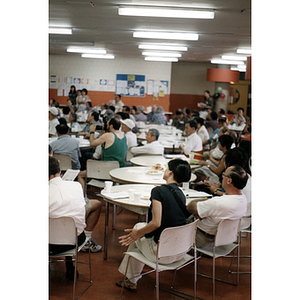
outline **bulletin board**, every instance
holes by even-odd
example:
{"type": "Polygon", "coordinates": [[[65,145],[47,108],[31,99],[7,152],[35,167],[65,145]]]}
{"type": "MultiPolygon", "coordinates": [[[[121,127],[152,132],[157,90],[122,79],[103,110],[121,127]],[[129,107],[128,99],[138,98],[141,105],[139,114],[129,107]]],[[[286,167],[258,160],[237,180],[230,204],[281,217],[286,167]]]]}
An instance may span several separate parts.
{"type": "Polygon", "coordinates": [[[138,97],[145,97],[145,88],[146,84],[145,79],[145,75],[120,74],[116,74],[116,94],[119,94],[123,96],[138,97]]]}
{"type": "Polygon", "coordinates": [[[169,94],[168,89],[168,81],[162,80],[148,80],[147,83],[147,93],[148,95],[152,95],[155,97],[164,97],[164,96],[169,94]]]}

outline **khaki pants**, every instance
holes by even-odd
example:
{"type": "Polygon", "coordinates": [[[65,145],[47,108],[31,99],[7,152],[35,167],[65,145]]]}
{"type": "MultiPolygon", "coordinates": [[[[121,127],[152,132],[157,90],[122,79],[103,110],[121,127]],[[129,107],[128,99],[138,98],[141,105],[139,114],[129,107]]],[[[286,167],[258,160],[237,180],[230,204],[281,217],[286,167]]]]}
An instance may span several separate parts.
{"type": "MultiPolygon", "coordinates": [[[[128,246],[128,251],[138,248],[143,254],[147,259],[153,262],[156,262],[157,245],[153,238],[147,238],[143,237],[128,246]]],[[[129,263],[126,276],[129,279],[133,277],[130,281],[136,284],[141,277],[139,276],[142,272],[144,264],[131,257],[129,263]]],[[[161,264],[170,264],[183,258],[185,254],[180,254],[182,255],[160,259],[159,262],[161,264]]],[[[130,256],[125,255],[119,267],[119,272],[125,275],[127,263],[130,256]]],[[[143,222],[137,223],[134,227],[135,229],[139,229],[145,226],[148,223],[143,222]]]]}

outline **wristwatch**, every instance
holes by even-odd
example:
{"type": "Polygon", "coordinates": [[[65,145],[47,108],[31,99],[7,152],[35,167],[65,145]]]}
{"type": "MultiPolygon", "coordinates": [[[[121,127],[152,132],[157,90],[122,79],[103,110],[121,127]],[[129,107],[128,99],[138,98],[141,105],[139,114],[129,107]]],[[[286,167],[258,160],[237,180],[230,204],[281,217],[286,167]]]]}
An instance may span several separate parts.
{"type": "Polygon", "coordinates": [[[90,132],[90,134],[94,134],[96,132],[91,131],[93,132],[90,132]]]}

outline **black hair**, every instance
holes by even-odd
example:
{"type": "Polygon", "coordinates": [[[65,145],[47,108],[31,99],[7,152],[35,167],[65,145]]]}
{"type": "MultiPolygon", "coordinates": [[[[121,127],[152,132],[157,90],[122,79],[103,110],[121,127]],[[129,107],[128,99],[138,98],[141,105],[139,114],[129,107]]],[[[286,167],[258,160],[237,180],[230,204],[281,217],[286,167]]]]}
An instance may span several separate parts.
{"type": "Polygon", "coordinates": [[[56,129],[56,131],[60,134],[67,134],[69,130],[68,126],[66,125],[68,124],[59,124],[55,127],[56,129]]]}
{"type": "Polygon", "coordinates": [[[243,149],[247,152],[249,159],[252,155],[251,148],[251,142],[246,140],[241,140],[238,147],[243,149]]]}
{"type": "Polygon", "coordinates": [[[210,94],[209,90],[205,90],[204,93],[206,92],[206,93],[210,94]]]}
{"type": "Polygon", "coordinates": [[[86,104],[87,105],[91,106],[89,107],[92,108],[92,105],[91,101],[87,101],[86,104]]]}
{"type": "Polygon", "coordinates": [[[127,113],[121,112],[116,113],[116,117],[118,114],[122,120],[128,119],[129,118],[129,114],[127,113]]]}
{"type": "Polygon", "coordinates": [[[222,117],[221,116],[218,120],[218,123],[226,123],[227,122],[226,118],[222,117]]]}
{"type": "Polygon", "coordinates": [[[91,116],[93,116],[95,121],[97,122],[99,119],[99,113],[95,111],[92,111],[91,114],[91,116]]]}
{"type": "Polygon", "coordinates": [[[183,113],[182,108],[181,110],[180,108],[176,110],[176,115],[183,115],[183,113]]]}
{"type": "Polygon", "coordinates": [[[242,190],[246,185],[248,180],[248,176],[246,172],[241,166],[237,165],[233,165],[233,169],[228,172],[227,175],[228,177],[232,179],[232,183],[235,188],[242,190]]]}
{"type": "Polygon", "coordinates": [[[129,113],[130,111],[130,107],[125,105],[124,104],[123,109],[124,109],[126,110],[124,111],[129,113]]]}
{"type": "Polygon", "coordinates": [[[63,113],[64,115],[68,115],[70,111],[70,109],[67,105],[66,107],[63,107],[63,113]]]}
{"type": "Polygon", "coordinates": [[[187,115],[191,114],[190,113],[190,109],[186,107],[184,109],[187,115]]]}
{"type": "Polygon", "coordinates": [[[212,111],[210,115],[210,116],[212,119],[213,120],[217,120],[218,118],[218,114],[214,111],[212,111]]]}
{"type": "Polygon", "coordinates": [[[189,164],[186,160],[178,159],[173,159],[168,162],[168,166],[169,170],[173,172],[174,176],[174,180],[178,183],[187,182],[190,180],[191,174],[191,169],[189,164]]]}
{"type": "Polygon", "coordinates": [[[87,96],[88,92],[87,89],[83,88],[81,91],[82,93],[84,91],[87,96]]]}
{"type": "Polygon", "coordinates": [[[66,119],[62,117],[63,118],[59,118],[58,120],[60,124],[64,124],[67,125],[67,123],[66,119]]]}
{"type": "Polygon", "coordinates": [[[74,93],[76,93],[76,87],[73,85],[70,86],[70,91],[68,92],[71,92],[73,86],[74,90],[74,93]]]}
{"type": "Polygon", "coordinates": [[[116,107],[112,106],[107,107],[113,112],[115,112],[115,108],[116,107]]]}
{"type": "Polygon", "coordinates": [[[120,128],[121,124],[120,120],[119,120],[115,118],[111,118],[109,121],[109,125],[112,125],[115,130],[118,130],[120,128]]]}
{"type": "Polygon", "coordinates": [[[233,138],[229,135],[225,135],[227,134],[220,136],[219,139],[219,143],[223,146],[221,147],[226,147],[227,151],[228,150],[230,149],[233,142],[233,138]]]}
{"type": "Polygon", "coordinates": [[[244,108],[240,107],[237,109],[237,111],[242,110],[244,113],[244,108]]]}
{"type": "Polygon", "coordinates": [[[55,175],[59,173],[60,171],[60,166],[59,161],[55,158],[51,156],[49,156],[49,178],[51,175],[55,175]]]}
{"type": "Polygon", "coordinates": [[[197,122],[195,120],[191,120],[187,122],[190,126],[192,129],[192,127],[196,129],[194,130],[197,130],[197,122]]]}
{"type": "Polygon", "coordinates": [[[221,108],[220,111],[221,114],[225,114],[225,110],[221,108]]]}

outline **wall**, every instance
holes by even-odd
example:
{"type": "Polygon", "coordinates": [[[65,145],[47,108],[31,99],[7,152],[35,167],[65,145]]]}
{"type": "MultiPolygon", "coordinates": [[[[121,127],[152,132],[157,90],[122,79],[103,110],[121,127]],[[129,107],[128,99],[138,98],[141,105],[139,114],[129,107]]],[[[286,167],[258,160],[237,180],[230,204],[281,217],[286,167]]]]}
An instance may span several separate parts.
{"type": "MultiPolygon", "coordinates": [[[[165,80],[169,82],[169,88],[171,84],[171,63],[165,62],[148,62],[143,60],[143,58],[119,58],[117,57],[113,60],[90,59],[82,58],[78,55],[68,54],[70,55],[50,55],[49,62],[49,75],[55,75],[58,77],[67,77],[69,76],[83,78],[91,78],[99,81],[101,79],[111,79],[116,80],[116,74],[125,74],[146,75],[146,80],[165,80]]],[[[143,105],[146,107],[155,104],[163,107],[165,111],[169,111],[170,96],[158,97],[158,100],[154,100],[152,95],[147,95],[144,97],[121,97],[124,104],[129,106],[134,105],[143,105]]],[[[88,94],[91,99],[94,106],[100,105],[104,102],[114,99],[114,91],[109,92],[95,91],[88,90],[88,94]]],[[[57,96],[57,89],[49,89],[49,97],[54,99],[61,104],[67,104],[68,96],[57,96]]]]}
{"type": "Polygon", "coordinates": [[[204,91],[208,89],[213,96],[215,89],[215,83],[206,81],[206,76],[207,68],[211,68],[211,63],[182,62],[172,63],[172,70],[171,75],[172,83],[171,87],[170,104],[170,111],[175,112],[177,108],[181,108],[188,107],[191,111],[195,109],[199,110],[197,103],[204,102],[204,91]]]}

